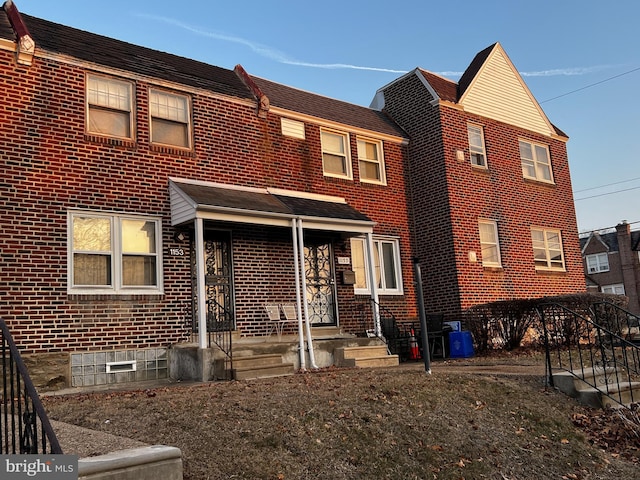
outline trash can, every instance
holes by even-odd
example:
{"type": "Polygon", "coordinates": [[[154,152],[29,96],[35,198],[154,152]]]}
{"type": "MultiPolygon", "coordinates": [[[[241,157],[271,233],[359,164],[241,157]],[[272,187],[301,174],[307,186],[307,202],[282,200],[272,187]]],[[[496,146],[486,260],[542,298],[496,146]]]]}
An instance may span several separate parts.
{"type": "Polygon", "coordinates": [[[468,331],[454,331],[449,333],[449,344],[450,358],[466,358],[473,357],[474,353],[472,333],[468,331]]]}

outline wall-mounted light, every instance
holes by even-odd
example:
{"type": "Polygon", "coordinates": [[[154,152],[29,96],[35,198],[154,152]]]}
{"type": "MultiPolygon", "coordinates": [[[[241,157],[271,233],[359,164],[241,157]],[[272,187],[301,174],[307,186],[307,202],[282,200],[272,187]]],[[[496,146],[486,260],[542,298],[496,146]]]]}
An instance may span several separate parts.
{"type": "Polygon", "coordinates": [[[456,157],[457,161],[461,162],[465,161],[465,154],[464,150],[456,150],[456,157]]]}

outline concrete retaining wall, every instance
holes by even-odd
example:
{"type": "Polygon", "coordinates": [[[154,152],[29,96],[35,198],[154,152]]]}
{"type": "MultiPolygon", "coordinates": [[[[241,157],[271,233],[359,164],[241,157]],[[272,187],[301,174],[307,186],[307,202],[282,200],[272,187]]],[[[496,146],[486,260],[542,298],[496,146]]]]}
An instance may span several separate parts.
{"type": "Polygon", "coordinates": [[[181,452],[178,448],[160,445],[144,447],[113,452],[105,455],[80,459],[78,467],[79,480],[183,480],[181,452]]]}

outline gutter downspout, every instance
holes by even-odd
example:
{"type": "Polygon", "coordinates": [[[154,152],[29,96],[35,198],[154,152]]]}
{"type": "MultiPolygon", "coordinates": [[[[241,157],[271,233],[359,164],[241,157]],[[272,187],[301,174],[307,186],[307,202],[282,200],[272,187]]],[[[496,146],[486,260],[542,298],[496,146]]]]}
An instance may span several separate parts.
{"type": "MultiPolygon", "coordinates": [[[[306,278],[303,273],[301,276],[303,304],[304,308],[304,315],[307,338],[307,344],[309,352],[309,357],[311,368],[318,369],[318,367],[315,362],[315,358],[312,340],[311,330],[309,320],[309,312],[305,294],[307,290],[306,282],[306,278]]],[[[304,254],[304,244],[302,219],[298,219],[298,236],[299,258],[301,270],[304,274],[304,267],[305,263],[304,254]]]]}
{"type": "Polygon", "coordinates": [[[3,5],[6,14],[16,36],[16,60],[18,64],[29,66],[32,64],[33,58],[35,51],[35,42],[31,36],[17,8],[11,0],[7,0],[3,5]]]}
{"type": "Polygon", "coordinates": [[[297,228],[297,224],[298,220],[294,218],[292,221],[292,234],[293,244],[294,264],[296,291],[296,300],[298,324],[299,346],[300,368],[301,371],[306,371],[306,358],[304,344],[304,335],[302,311],[302,298],[300,284],[300,271],[302,270],[299,265],[298,247],[297,228]]]}

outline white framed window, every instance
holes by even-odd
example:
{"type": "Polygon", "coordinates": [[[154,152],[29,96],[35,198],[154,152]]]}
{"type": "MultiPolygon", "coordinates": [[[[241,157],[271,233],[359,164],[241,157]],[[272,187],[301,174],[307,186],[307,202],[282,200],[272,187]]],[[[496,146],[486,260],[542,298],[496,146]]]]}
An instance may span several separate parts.
{"type": "Polygon", "coordinates": [[[349,139],[347,134],[335,131],[326,130],[322,130],[321,135],[322,153],[323,171],[325,176],[341,178],[352,179],[352,175],[351,160],[349,152],[349,139]]]}
{"type": "MultiPolygon", "coordinates": [[[[379,294],[394,295],[403,295],[401,263],[398,239],[393,238],[373,237],[373,254],[374,274],[377,284],[377,290],[379,294]]],[[[369,279],[369,268],[366,258],[366,238],[357,237],[351,239],[352,267],[355,273],[356,280],[354,286],[354,294],[370,294],[369,279]]]]}
{"type": "Polygon", "coordinates": [[[603,293],[619,295],[625,295],[625,293],[624,284],[613,284],[611,285],[605,285],[601,287],[601,292],[603,293]]]}
{"type": "Polygon", "coordinates": [[[86,128],[88,133],[129,139],[133,139],[133,84],[130,82],[92,74],[88,74],[86,78],[86,128]]]}
{"type": "Polygon", "coordinates": [[[523,176],[526,178],[549,183],[553,183],[552,173],[550,160],[549,151],[547,146],[533,143],[523,140],[519,140],[519,146],[523,176]]]}
{"type": "Polygon", "coordinates": [[[486,267],[501,267],[501,259],[497,224],[495,221],[487,220],[479,220],[479,232],[481,247],[481,251],[482,265],[486,267]]]}
{"type": "Polygon", "coordinates": [[[534,261],[536,270],[551,270],[564,271],[565,269],[561,234],[560,230],[539,228],[531,228],[534,261]]]}
{"type": "Polygon", "coordinates": [[[113,294],[162,293],[162,271],[161,222],[160,218],[153,217],[74,211],[68,213],[68,260],[68,289],[70,293],[108,293],[113,294]]]}
{"type": "Polygon", "coordinates": [[[154,89],[149,89],[149,105],[151,140],[152,143],[185,148],[191,148],[191,135],[190,116],[189,97],[187,96],[154,89]]]}
{"type": "Polygon", "coordinates": [[[487,168],[487,164],[485,147],[483,129],[481,126],[468,124],[468,134],[470,154],[472,165],[479,167],[487,168]]]}
{"type": "Polygon", "coordinates": [[[357,147],[360,177],[360,181],[365,183],[386,184],[385,168],[384,163],[382,142],[376,140],[359,138],[357,142],[357,147]]]}
{"type": "Polygon", "coordinates": [[[605,252],[601,253],[589,255],[586,256],[587,269],[588,273],[595,273],[606,272],[610,270],[608,256],[609,255],[605,252]]]}

